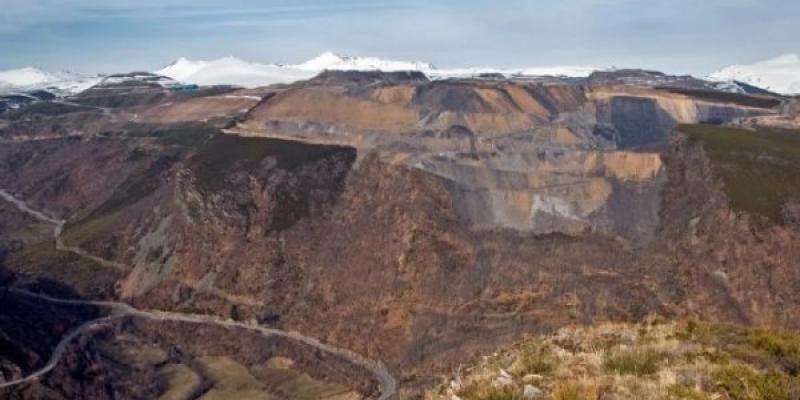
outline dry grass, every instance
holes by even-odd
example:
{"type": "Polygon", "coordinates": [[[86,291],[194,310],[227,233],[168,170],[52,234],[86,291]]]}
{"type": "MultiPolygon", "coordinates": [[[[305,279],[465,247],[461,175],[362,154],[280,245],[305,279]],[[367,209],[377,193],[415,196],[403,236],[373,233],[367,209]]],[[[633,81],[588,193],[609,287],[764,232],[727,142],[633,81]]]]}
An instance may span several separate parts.
{"type": "Polygon", "coordinates": [[[589,383],[583,383],[572,381],[558,383],[554,388],[552,394],[553,400],[597,400],[599,396],[598,389],[596,385],[589,383]]]}
{"type": "Polygon", "coordinates": [[[524,343],[520,348],[519,354],[510,368],[511,372],[518,376],[524,377],[525,375],[534,374],[545,375],[551,373],[555,367],[554,356],[550,347],[536,342],[524,343]]]}
{"type": "Polygon", "coordinates": [[[160,396],[158,400],[183,400],[190,399],[194,393],[198,391],[202,382],[200,376],[189,367],[181,364],[173,364],[164,368],[162,371],[163,376],[167,379],[168,385],[167,391],[160,396]]]}
{"type": "Polygon", "coordinates": [[[278,397],[269,393],[265,385],[255,378],[250,372],[247,367],[228,357],[203,357],[201,362],[206,372],[213,382],[214,385],[212,389],[202,396],[202,400],[231,399],[277,399],[278,397]]]}
{"type": "Polygon", "coordinates": [[[465,370],[451,383],[428,395],[429,399],[492,400],[499,399],[523,399],[524,387],[533,385],[540,393],[539,399],[568,400],[678,399],[689,400],[723,399],[728,400],[800,400],[800,334],[789,332],[724,325],[693,321],[635,324],[600,324],[595,326],[563,329],[552,335],[532,337],[513,347],[483,359],[474,366],[465,370]]]}
{"type": "Polygon", "coordinates": [[[164,350],[157,346],[150,344],[144,344],[132,342],[129,338],[119,337],[113,342],[109,343],[102,343],[99,347],[103,354],[118,363],[125,365],[130,365],[140,367],[144,367],[158,365],[164,363],[168,360],[168,355],[164,350]]]}
{"type": "Polygon", "coordinates": [[[490,385],[476,385],[464,389],[459,393],[459,397],[463,400],[524,400],[522,389],[518,387],[511,385],[501,387],[490,385]]]}
{"type": "Polygon", "coordinates": [[[642,376],[656,374],[659,370],[659,363],[665,358],[665,354],[652,349],[636,349],[628,351],[620,351],[606,356],[605,367],[610,371],[622,375],[629,375],[642,376]]]}
{"type": "Polygon", "coordinates": [[[289,366],[272,363],[248,367],[228,357],[203,357],[202,362],[204,368],[214,384],[211,390],[200,399],[205,400],[228,399],[283,399],[306,400],[347,400],[359,398],[358,394],[343,386],[320,381],[308,375],[289,366]]]}

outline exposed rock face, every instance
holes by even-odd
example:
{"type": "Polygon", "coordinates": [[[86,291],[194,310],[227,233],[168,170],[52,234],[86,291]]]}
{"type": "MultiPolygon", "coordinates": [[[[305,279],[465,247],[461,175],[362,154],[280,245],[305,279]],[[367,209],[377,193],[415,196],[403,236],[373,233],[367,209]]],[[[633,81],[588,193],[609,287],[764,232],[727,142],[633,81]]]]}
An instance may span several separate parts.
{"type": "Polygon", "coordinates": [[[647,98],[623,96],[610,98],[609,103],[600,109],[600,120],[614,127],[616,131],[615,140],[618,146],[625,148],[638,147],[664,141],[677,124],[670,114],[659,105],[657,100],[647,98]]]}
{"type": "Polygon", "coordinates": [[[397,81],[374,74],[363,78],[367,83],[359,85],[351,72],[347,81],[322,79],[330,85],[300,84],[256,106],[234,131],[253,136],[297,138],[323,143],[342,143],[358,147],[362,152],[376,150],[389,162],[399,162],[441,177],[451,193],[458,214],[475,229],[511,228],[539,233],[559,232],[572,234],[588,229],[639,237],[652,237],[658,218],[658,194],[663,179],[656,153],[616,153],[621,150],[665,148],[671,132],[681,123],[707,122],[719,123],[745,117],[774,113],[770,110],[693,98],[673,91],[624,86],[605,86],[596,84],[585,86],[571,82],[549,84],[501,81],[397,81]],[[617,211],[644,204],[649,206],[635,207],[631,217],[617,211]]]}
{"type": "Polygon", "coordinates": [[[651,148],[655,145],[665,145],[674,129],[680,124],[708,123],[719,124],[757,116],[775,114],[768,110],[722,102],[711,102],[669,92],[638,89],[630,90],[620,90],[616,88],[596,88],[591,97],[597,102],[598,122],[607,129],[604,134],[613,137],[618,148],[651,148]]]}
{"type": "Polygon", "coordinates": [[[181,290],[192,289],[206,294],[213,303],[223,300],[246,307],[263,305],[265,296],[279,295],[270,292],[270,269],[285,268],[283,244],[279,240],[280,233],[303,220],[320,218],[336,202],[355,157],[355,150],[343,147],[312,145],[294,142],[220,136],[187,161],[186,168],[178,172],[173,202],[178,205],[171,213],[165,212],[161,221],[144,240],[159,244],[156,252],[160,257],[147,257],[142,241],[135,247],[140,248],[136,267],[123,284],[122,296],[126,298],[143,296],[155,285],[166,283],[175,290],[169,295],[176,299],[182,299],[181,290]],[[239,243],[251,242],[255,253],[242,252],[239,243]],[[259,264],[246,269],[237,269],[235,265],[248,264],[254,259],[260,259],[259,264]],[[254,151],[255,156],[249,160],[241,157],[248,151],[254,151]]]}
{"type": "MultiPolygon", "coordinates": [[[[498,226],[539,233],[567,232],[577,233],[585,229],[598,228],[617,232],[624,222],[611,213],[611,195],[626,196],[624,190],[628,187],[649,188],[657,194],[660,187],[656,179],[662,173],[661,162],[657,154],[610,152],[572,151],[568,152],[543,150],[536,154],[497,155],[477,158],[439,156],[421,162],[414,166],[443,178],[451,191],[458,214],[474,227],[488,229],[498,226]]],[[[657,222],[658,203],[654,202],[650,215],[640,215],[635,220],[642,226],[654,226],[657,222]]],[[[625,198],[616,198],[621,202],[625,202],[625,198]]],[[[628,192],[628,196],[637,194],[628,192]]]]}
{"type": "Polygon", "coordinates": [[[120,182],[116,179],[103,179],[103,171],[114,171],[117,179],[123,177],[153,160],[148,153],[135,147],[129,147],[119,141],[103,140],[84,141],[77,137],[65,139],[38,141],[34,140],[14,145],[0,146],[0,165],[4,172],[0,178],[0,186],[13,189],[37,208],[58,217],[67,217],[74,213],[92,209],[100,205],[111,193],[120,182]]]}

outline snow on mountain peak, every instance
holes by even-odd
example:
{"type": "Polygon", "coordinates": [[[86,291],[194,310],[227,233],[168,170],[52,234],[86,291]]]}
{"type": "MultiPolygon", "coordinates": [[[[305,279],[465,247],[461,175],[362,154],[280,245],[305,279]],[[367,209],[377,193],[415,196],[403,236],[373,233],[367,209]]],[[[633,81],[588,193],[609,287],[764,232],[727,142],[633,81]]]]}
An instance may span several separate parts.
{"type": "Polygon", "coordinates": [[[206,61],[202,60],[194,61],[182,57],[155,73],[183,82],[189,82],[202,85],[232,85],[248,87],[253,87],[281,83],[287,83],[310,78],[313,74],[279,66],[254,63],[247,62],[232,56],[228,56],[214,60],[206,61]]]}
{"type": "Polygon", "coordinates": [[[163,68],[166,69],[182,69],[195,64],[195,62],[188,59],[184,57],[179,57],[179,58],[165,67],[163,68]]]}
{"type": "Polygon", "coordinates": [[[386,60],[372,57],[355,57],[339,56],[332,52],[326,52],[301,64],[291,65],[263,64],[247,62],[231,56],[209,61],[193,61],[182,57],[156,73],[166,76],[179,81],[196,83],[203,85],[226,84],[250,87],[281,83],[288,83],[304,79],[308,79],[325,70],[380,70],[387,71],[410,70],[430,71],[435,68],[429,63],[386,60]]]}
{"type": "Polygon", "coordinates": [[[430,63],[419,61],[405,61],[391,60],[374,57],[362,57],[344,56],[328,51],[303,63],[291,65],[250,63],[234,57],[227,57],[209,61],[193,61],[182,57],[156,73],[184,82],[189,82],[203,85],[226,84],[250,87],[281,83],[287,83],[310,78],[325,70],[345,70],[368,71],[377,70],[389,72],[396,71],[420,71],[432,78],[468,77],[486,73],[497,73],[507,75],[544,75],[584,77],[599,68],[580,66],[507,69],[485,68],[439,69],[430,63]]]}
{"type": "Polygon", "coordinates": [[[739,81],[768,90],[784,94],[800,94],[800,55],[796,54],[786,54],[767,60],[745,65],[735,65],[724,68],[710,75],[709,78],[713,80],[724,81],[739,81]]]}
{"type": "Polygon", "coordinates": [[[296,66],[297,67],[304,67],[316,70],[323,69],[328,66],[333,65],[339,64],[344,62],[344,58],[339,56],[332,52],[328,51],[323,53],[316,57],[296,66]]]}
{"type": "Polygon", "coordinates": [[[47,73],[35,67],[25,67],[22,68],[4,71],[0,71],[0,82],[8,86],[22,87],[36,85],[57,80],[55,76],[47,73]]]}
{"type": "Polygon", "coordinates": [[[43,89],[53,89],[57,92],[69,94],[79,92],[93,85],[99,81],[98,77],[85,76],[67,71],[62,71],[54,73],[47,72],[35,67],[25,67],[23,68],[0,71],[0,87],[4,92],[9,91],[43,89]]]}
{"type": "Polygon", "coordinates": [[[331,70],[371,70],[394,71],[406,71],[410,70],[426,72],[436,69],[432,64],[419,61],[403,61],[389,60],[373,57],[360,57],[340,56],[332,52],[328,51],[316,57],[301,64],[292,66],[299,69],[316,71],[331,70]]]}

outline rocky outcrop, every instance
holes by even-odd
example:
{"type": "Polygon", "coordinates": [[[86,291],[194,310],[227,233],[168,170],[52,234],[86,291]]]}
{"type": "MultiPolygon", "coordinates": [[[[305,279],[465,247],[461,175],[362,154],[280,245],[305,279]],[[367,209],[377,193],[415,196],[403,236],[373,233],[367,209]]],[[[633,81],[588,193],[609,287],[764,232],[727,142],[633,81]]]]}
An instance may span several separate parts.
{"type": "Polygon", "coordinates": [[[557,232],[578,233],[587,229],[606,230],[611,234],[624,232],[623,225],[630,224],[631,232],[648,231],[657,224],[658,201],[643,201],[652,209],[631,219],[621,218],[612,211],[615,203],[634,204],[649,196],[656,196],[660,189],[661,162],[658,154],[615,152],[543,151],[536,153],[482,155],[472,158],[461,155],[431,157],[417,162],[416,167],[442,178],[451,192],[456,209],[463,220],[479,229],[491,229],[497,226],[542,234],[557,232]]]}
{"type": "Polygon", "coordinates": [[[769,109],[741,106],[722,102],[718,103],[655,91],[599,88],[592,92],[591,96],[597,103],[597,122],[606,129],[605,135],[612,137],[619,148],[651,148],[655,146],[665,146],[675,128],[681,124],[693,124],[700,123],[719,124],[736,122],[741,119],[774,114],[777,112],[769,109]]]}
{"type": "MultiPolygon", "coordinates": [[[[623,85],[616,81],[601,84],[594,78],[591,84],[480,80],[420,81],[402,82],[365,74],[362,83],[351,72],[347,80],[326,85],[298,84],[255,107],[233,132],[250,136],[294,138],[320,143],[341,143],[358,147],[362,153],[377,151],[385,161],[403,163],[440,177],[445,181],[460,218],[475,229],[509,228],[539,233],[559,232],[573,234],[589,229],[638,238],[652,238],[658,222],[658,195],[663,177],[657,167],[637,167],[633,164],[657,165],[657,151],[666,147],[672,132],[679,124],[700,122],[723,123],[760,115],[775,114],[774,110],[740,105],[706,97],[694,98],[682,92],[623,85]],[[604,160],[613,158],[617,150],[647,151],[651,153],[626,153],[623,158],[631,161],[630,172],[617,175],[612,163],[607,169],[604,160]]],[[[653,73],[631,74],[640,81],[653,73]]]]}

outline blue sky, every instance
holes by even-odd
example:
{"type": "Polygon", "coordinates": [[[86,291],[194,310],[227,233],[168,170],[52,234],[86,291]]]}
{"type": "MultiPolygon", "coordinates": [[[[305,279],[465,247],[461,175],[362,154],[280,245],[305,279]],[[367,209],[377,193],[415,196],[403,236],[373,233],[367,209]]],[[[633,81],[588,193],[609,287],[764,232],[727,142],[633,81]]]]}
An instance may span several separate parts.
{"type": "Polygon", "coordinates": [[[327,50],[343,54],[429,61],[440,67],[483,66],[509,67],[560,65],[568,64],[652,68],[669,72],[704,74],[731,64],[753,62],[786,53],[800,53],[800,0],[554,0],[550,1],[428,0],[312,0],[308,1],[178,0],[0,0],[0,69],[34,65],[53,70],[68,69],[85,72],[111,72],[156,69],[181,56],[202,60],[231,55],[251,61],[298,63],[327,50]]]}

